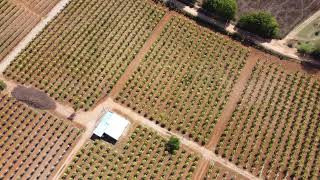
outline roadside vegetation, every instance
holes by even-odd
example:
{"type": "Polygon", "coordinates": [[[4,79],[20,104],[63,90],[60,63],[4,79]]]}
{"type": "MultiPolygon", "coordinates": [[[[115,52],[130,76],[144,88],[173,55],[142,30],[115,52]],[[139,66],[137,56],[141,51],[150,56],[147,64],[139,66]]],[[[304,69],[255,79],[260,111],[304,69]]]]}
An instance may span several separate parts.
{"type": "Polygon", "coordinates": [[[243,29],[256,34],[264,38],[278,38],[279,34],[279,25],[277,21],[270,13],[266,12],[252,12],[254,13],[249,13],[241,16],[238,22],[237,26],[243,29]]]}
{"type": "Polygon", "coordinates": [[[206,0],[203,6],[204,8],[217,15],[223,19],[228,21],[234,19],[237,11],[237,4],[236,0],[206,0]]]}
{"type": "Polygon", "coordinates": [[[309,55],[318,61],[320,61],[320,48],[312,43],[307,42],[304,42],[300,43],[297,47],[298,52],[302,54],[303,55],[309,55]]]}

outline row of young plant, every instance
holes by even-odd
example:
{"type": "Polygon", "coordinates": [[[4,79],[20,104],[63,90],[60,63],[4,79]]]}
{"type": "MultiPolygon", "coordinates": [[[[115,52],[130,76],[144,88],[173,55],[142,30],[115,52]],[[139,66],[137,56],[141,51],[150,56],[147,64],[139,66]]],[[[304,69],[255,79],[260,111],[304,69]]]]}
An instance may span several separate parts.
{"type": "Polygon", "coordinates": [[[22,7],[14,1],[3,0],[1,1],[0,2],[0,13],[1,17],[0,20],[0,27],[1,31],[0,36],[0,62],[16,45],[36,24],[40,19],[40,18],[35,15],[22,7]]]}
{"type": "Polygon", "coordinates": [[[124,88],[115,99],[148,118],[165,127],[170,130],[177,131],[189,137],[199,143],[203,145],[210,139],[212,131],[217,120],[220,116],[222,110],[226,103],[233,86],[235,83],[248,55],[248,51],[232,41],[210,31],[200,27],[182,17],[173,17],[167,25],[159,38],[148,53],[141,64],[127,82],[124,88]]]}
{"type": "Polygon", "coordinates": [[[257,175],[262,175],[267,178],[284,177],[312,179],[318,177],[319,167],[319,151],[320,137],[319,130],[320,126],[318,122],[319,120],[320,108],[319,104],[320,96],[320,85],[318,81],[308,76],[301,73],[289,73],[284,71],[276,65],[260,62],[255,68],[251,78],[244,92],[242,99],[223,133],[215,150],[216,153],[242,167],[252,172],[257,175]]]}
{"type": "Polygon", "coordinates": [[[72,1],[54,21],[48,25],[45,29],[11,64],[4,74],[9,78],[24,84],[32,85],[43,90],[57,100],[72,104],[75,109],[88,109],[92,106],[102,97],[108,94],[110,91],[149,36],[153,29],[163,16],[165,12],[149,2],[142,0],[135,1],[131,0],[119,1],[113,0],[109,1],[97,0],[92,1],[86,0],[80,0],[78,1],[72,1]]]}
{"type": "Polygon", "coordinates": [[[80,129],[70,124],[56,118],[46,113],[40,113],[34,111],[10,97],[8,95],[0,94],[0,123],[1,127],[0,132],[0,179],[13,179],[26,178],[37,179],[35,178],[46,179],[51,178],[58,164],[62,162],[76,142],[81,133],[80,129]]]}
{"type": "Polygon", "coordinates": [[[236,174],[232,173],[226,169],[225,169],[220,165],[215,163],[211,163],[204,177],[202,178],[205,180],[213,180],[230,179],[238,179],[236,180],[246,179],[244,178],[239,176],[235,176],[235,175],[236,174]]]}
{"type": "Polygon", "coordinates": [[[199,158],[193,153],[188,152],[183,148],[178,149],[172,154],[167,150],[166,145],[167,141],[155,132],[141,126],[138,126],[130,137],[127,143],[119,151],[111,147],[104,141],[98,140],[88,142],[86,146],[81,149],[67,169],[61,179],[86,179],[90,178],[105,179],[185,179],[191,179],[192,175],[196,168],[199,158]]]}

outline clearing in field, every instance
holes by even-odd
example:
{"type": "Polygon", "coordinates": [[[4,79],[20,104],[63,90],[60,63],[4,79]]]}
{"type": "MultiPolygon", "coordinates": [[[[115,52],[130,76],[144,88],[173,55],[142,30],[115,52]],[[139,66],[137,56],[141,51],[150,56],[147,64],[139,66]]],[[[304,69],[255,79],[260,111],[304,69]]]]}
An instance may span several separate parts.
{"type": "Polygon", "coordinates": [[[167,129],[181,133],[201,144],[207,143],[211,136],[212,130],[221,114],[221,112],[228,99],[229,94],[236,81],[249,53],[247,49],[234,42],[228,38],[201,27],[181,16],[174,16],[165,27],[159,38],[145,57],[137,69],[127,82],[125,86],[116,98],[117,101],[131,108],[137,112],[154,121],[167,129]]]}
{"type": "Polygon", "coordinates": [[[141,126],[138,126],[129,138],[127,143],[121,149],[116,149],[110,146],[105,142],[100,140],[90,141],[80,150],[66,170],[60,179],[88,179],[92,178],[105,179],[153,179],[157,178],[168,179],[191,179],[199,160],[197,155],[188,151],[182,146],[173,156],[166,151],[166,140],[155,132],[141,126]]]}
{"type": "Polygon", "coordinates": [[[49,179],[53,177],[65,159],[69,154],[81,135],[81,129],[68,122],[58,119],[44,112],[38,112],[29,108],[7,95],[0,94],[0,175],[0,179],[49,179]]]}
{"type": "Polygon", "coordinates": [[[318,81],[300,72],[295,73],[283,70],[281,66],[265,61],[261,60],[256,66],[240,102],[232,117],[229,121],[216,147],[215,152],[225,158],[239,166],[251,172],[255,175],[264,177],[269,179],[273,179],[278,175],[280,179],[286,177],[308,179],[316,179],[319,177],[320,163],[320,153],[319,149],[320,141],[320,126],[319,122],[320,118],[320,85],[318,81]]]}
{"type": "Polygon", "coordinates": [[[42,18],[48,13],[59,0],[4,0],[0,0],[0,27],[1,31],[0,36],[0,61],[2,61],[5,56],[23,39],[40,20],[42,18]]]}
{"type": "Polygon", "coordinates": [[[144,0],[111,0],[107,1],[103,0],[72,0],[68,5],[43,31],[11,64],[5,71],[5,76],[20,83],[37,87],[49,94],[57,100],[70,104],[76,109],[88,109],[96,103],[99,99],[108,94],[147,39],[156,25],[164,15],[164,10],[151,2],[144,0]]]}

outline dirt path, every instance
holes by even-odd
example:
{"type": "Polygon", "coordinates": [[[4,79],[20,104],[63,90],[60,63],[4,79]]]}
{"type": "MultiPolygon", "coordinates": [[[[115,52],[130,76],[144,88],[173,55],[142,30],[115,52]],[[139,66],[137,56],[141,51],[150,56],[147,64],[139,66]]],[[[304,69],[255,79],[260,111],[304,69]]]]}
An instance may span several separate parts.
{"type": "MultiPolygon", "coordinates": [[[[255,44],[262,47],[267,50],[283,56],[291,58],[296,60],[308,62],[312,62],[316,64],[320,64],[320,63],[314,61],[305,57],[303,57],[299,56],[296,49],[294,48],[290,48],[286,45],[287,43],[287,38],[280,40],[272,39],[274,40],[268,41],[262,41],[257,38],[249,33],[242,30],[238,30],[235,26],[236,25],[230,24],[226,25],[226,24],[216,20],[203,14],[203,13],[199,12],[199,7],[196,7],[192,8],[182,3],[177,0],[170,0],[174,3],[177,8],[178,9],[194,17],[196,17],[210,24],[216,25],[217,26],[223,29],[227,32],[231,34],[238,34],[246,39],[250,40],[255,44]]],[[[169,1],[167,0],[162,0],[165,2],[169,1]]]]}
{"type": "Polygon", "coordinates": [[[241,96],[245,88],[246,84],[250,77],[252,71],[254,67],[258,60],[258,58],[256,50],[251,50],[251,51],[246,64],[242,70],[236,84],[235,85],[231,93],[228,101],[223,111],[221,116],[218,121],[213,130],[213,134],[211,139],[206,146],[206,147],[210,149],[214,149],[220,137],[223,132],[228,121],[232,116],[232,114],[236,108],[237,104],[241,99],[241,96]]]}
{"type": "Polygon", "coordinates": [[[296,37],[299,32],[313,21],[318,18],[320,17],[320,10],[319,10],[311,16],[300,24],[293,29],[284,39],[297,39],[297,37],[296,37]]]}
{"type": "Polygon", "coordinates": [[[164,16],[157,25],[149,37],[149,39],[145,42],[144,46],[140,49],[138,53],[134,59],[127,68],[125,72],[117,82],[115,86],[112,89],[109,96],[112,97],[116,97],[117,93],[118,94],[125,84],[130,77],[130,76],[138,67],[143,58],[156,40],[157,40],[166,24],[170,19],[173,16],[174,12],[170,11],[164,15],[164,16]]]}
{"type": "Polygon", "coordinates": [[[86,118],[86,119],[94,121],[94,119],[100,111],[102,107],[104,107],[113,111],[121,112],[121,113],[129,119],[137,123],[149,127],[147,128],[151,128],[159,133],[163,136],[165,137],[169,137],[173,135],[177,137],[181,140],[181,143],[188,147],[198,154],[202,155],[205,160],[218,162],[224,166],[231,169],[237,173],[249,179],[259,179],[259,178],[244,170],[237,167],[237,166],[230,162],[226,160],[219,157],[211,151],[200,145],[196,143],[185,138],[179,134],[171,132],[164,128],[162,128],[153,122],[136,113],[130,109],[119,104],[115,102],[110,98],[106,98],[108,99],[103,103],[99,105],[101,106],[94,112],[89,112],[90,114],[84,112],[80,114],[75,118],[80,120],[81,119],[86,118]]]}
{"type": "Polygon", "coordinates": [[[73,158],[76,154],[87,141],[92,135],[93,129],[94,127],[91,129],[86,128],[84,132],[79,140],[73,148],[69,155],[66,158],[66,159],[57,171],[58,172],[54,175],[52,179],[59,179],[59,178],[64,172],[65,167],[66,167],[72,162],[73,158]]]}
{"type": "Polygon", "coordinates": [[[193,179],[203,179],[205,175],[205,174],[207,171],[210,164],[210,162],[208,160],[204,159],[202,159],[199,163],[197,168],[194,174],[193,179]]]}
{"type": "Polygon", "coordinates": [[[7,67],[18,55],[36,36],[36,35],[40,33],[51,20],[53,20],[56,15],[63,10],[65,6],[69,3],[70,0],[61,0],[47,15],[45,18],[41,19],[41,21],[26,35],[22,41],[20,41],[18,45],[1,61],[0,66],[0,74],[2,74],[7,67]]]}

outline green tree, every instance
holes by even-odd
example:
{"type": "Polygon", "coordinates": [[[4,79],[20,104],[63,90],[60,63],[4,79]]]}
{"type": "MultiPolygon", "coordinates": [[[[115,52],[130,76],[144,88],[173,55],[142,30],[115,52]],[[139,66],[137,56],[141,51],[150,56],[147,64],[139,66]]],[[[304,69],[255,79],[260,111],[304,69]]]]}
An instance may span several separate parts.
{"type": "Polygon", "coordinates": [[[266,12],[253,12],[241,16],[239,21],[238,23],[238,27],[239,27],[253,33],[265,38],[277,38],[279,35],[280,30],[279,29],[279,25],[277,21],[270,13],[266,12]]]}
{"type": "Polygon", "coordinates": [[[236,0],[206,0],[203,6],[206,9],[217,15],[226,20],[230,20],[235,18],[235,15],[237,11],[237,4],[236,0]]]}
{"type": "Polygon", "coordinates": [[[177,137],[173,136],[172,135],[166,145],[166,147],[169,153],[174,154],[175,151],[179,149],[180,145],[180,141],[177,137]]]}
{"type": "Polygon", "coordinates": [[[0,91],[2,91],[8,86],[5,84],[6,83],[1,80],[0,81],[0,91]]]}

